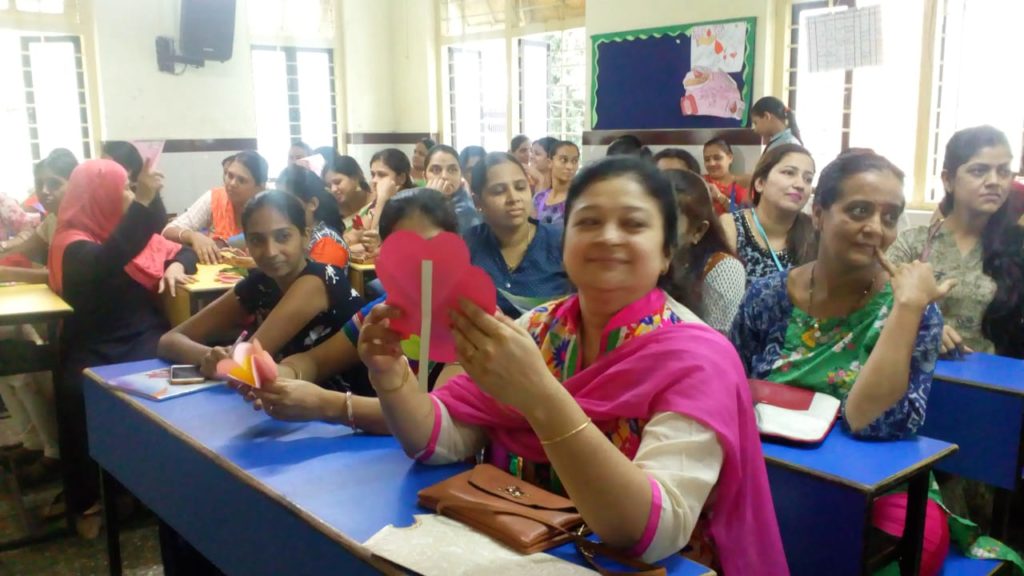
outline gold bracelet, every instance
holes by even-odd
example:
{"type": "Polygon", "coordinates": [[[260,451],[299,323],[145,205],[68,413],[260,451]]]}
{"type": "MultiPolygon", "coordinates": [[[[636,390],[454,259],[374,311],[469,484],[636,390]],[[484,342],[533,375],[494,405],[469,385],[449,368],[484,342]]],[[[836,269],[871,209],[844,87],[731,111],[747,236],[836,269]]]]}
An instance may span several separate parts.
{"type": "Polygon", "coordinates": [[[354,419],[354,410],[352,404],[352,399],[353,395],[351,391],[346,391],[346,407],[348,419],[348,426],[352,429],[354,433],[359,433],[360,431],[356,425],[354,419]]]}
{"type": "Polygon", "coordinates": [[[582,424],[565,434],[550,440],[540,440],[541,445],[548,446],[563,441],[585,429],[593,421],[588,417],[582,424]]]}

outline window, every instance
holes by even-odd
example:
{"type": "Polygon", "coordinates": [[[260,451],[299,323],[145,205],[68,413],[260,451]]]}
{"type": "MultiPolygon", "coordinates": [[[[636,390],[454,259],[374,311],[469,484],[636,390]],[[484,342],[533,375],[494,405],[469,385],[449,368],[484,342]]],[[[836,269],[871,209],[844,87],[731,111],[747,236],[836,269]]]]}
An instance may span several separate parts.
{"type": "Polygon", "coordinates": [[[313,147],[336,146],[338,130],[336,111],[336,89],[333,50],[335,31],[334,0],[259,0],[248,3],[249,30],[252,43],[252,59],[258,150],[268,161],[271,180],[275,178],[286,166],[288,150],[293,140],[301,140],[313,147]]]}
{"type": "Polygon", "coordinates": [[[335,146],[337,131],[335,103],[333,52],[328,49],[262,46],[253,46],[252,51],[255,108],[257,120],[257,145],[260,153],[267,159],[272,179],[286,167],[288,149],[293,140],[301,139],[313,147],[335,146]]]}
{"type": "Polygon", "coordinates": [[[586,81],[585,76],[586,32],[582,27],[558,32],[526,36],[519,39],[519,67],[520,89],[519,131],[537,138],[543,135],[550,135],[562,140],[570,140],[580,143],[582,132],[586,129],[585,96],[586,81]]]}
{"type": "Polygon", "coordinates": [[[522,132],[535,139],[547,135],[578,141],[585,126],[585,32],[582,27],[584,0],[439,0],[441,45],[445,46],[443,69],[447,76],[441,83],[445,105],[444,123],[453,146],[481,145],[490,150],[507,150],[511,136],[522,132]]]}
{"type": "Polygon", "coordinates": [[[984,124],[995,126],[1007,135],[1015,158],[1021,159],[1024,130],[1024,108],[1019,100],[1024,84],[1021,73],[1024,68],[1024,54],[1020,50],[1016,35],[1024,18],[1024,3],[993,0],[943,0],[943,14],[937,25],[941,27],[936,35],[935,68],[933,75],[933,111],[930,127],[927,198],[928,202],[938,202],[944,193],[941,181],[942,163],[946,144],[954,132],[963,128],[984,124]]]}
{"type": "Polygon", "coordinates": [[[939,176],[945,144],[956,129],[986,123],[1005,131],[1017,156],[1024,133],[1024,109],[1015,103],[1015,95],[1023,86],[1019,72],[1024,64],[1024,57],[1014,44],[1014,24],[1024,18],[1024,3],[1008,3],[997,0],[903,0],[896,2],[877,0],[831,0],[810,2],[792,2],[788,64],[784,78],[790,108],[795,111],[805,146],[814,154],[819,170],[843,150],[858,147],[871,148],[890,159],[906,173],[904,190],[909,203],[923,208],[933,206],[943,193],[939,176]],[[882,64],[845,71],[809,72],[808,46],[799,39],[810,17],[832,11],[853,7],[882,6],[882,64]],[[921,48],[934,37],[933,59],[925,58],[921,48]],[[997,90],[982,78],[997,79],[997,90]],[[930,9],[938,9],[938,18],[928,18],[930,9]],[[936,29],[927,27],[934,21],[936,29]]]}
{"type": "Polygon", "coordinates": [[[24,198],[33,184],[31,166],[56,148],[67,148],[81,160],[92,156],[91,134],[88,117],[80,38],[76,36],[26,35],[0,31],[0,80],[6,88],[0,92],[0,125],[5,126],[5,136],[0,141],[0,157],[11,188],[4,192],[24,198]]]}
{"type": "Polygon", "coordinates": [[[45,14],[63,14],[65,11],[65,0],[0,0],[0,10],[10,10],[13,3],[13,9],[18,12],[45,14]]]}

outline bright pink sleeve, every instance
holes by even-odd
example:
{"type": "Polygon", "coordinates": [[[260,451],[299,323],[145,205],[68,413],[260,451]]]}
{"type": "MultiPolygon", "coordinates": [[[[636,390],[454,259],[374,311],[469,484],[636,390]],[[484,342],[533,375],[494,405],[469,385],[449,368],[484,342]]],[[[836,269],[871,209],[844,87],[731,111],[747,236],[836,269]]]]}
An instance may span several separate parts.
{"type": "Polygon", "coordinates": [[[631,548],[626,553],[632,556],[637,557],[642,556],[650,546],[655,537],[660,519],[662,504],[662,491],[660,486],[653,476],[647,476],[651,487],[651,508],[646,526],[640,540],[631,548]]]}
{"type": "Polygon", "coordinates": [[[431,435],[427,444],[417,457],[416,460],[422,462],[428,461],[434,454],[440,434],[442,419],[440,401],[431,394],[429,397],[434,404],[434,421],[431,435]]]}

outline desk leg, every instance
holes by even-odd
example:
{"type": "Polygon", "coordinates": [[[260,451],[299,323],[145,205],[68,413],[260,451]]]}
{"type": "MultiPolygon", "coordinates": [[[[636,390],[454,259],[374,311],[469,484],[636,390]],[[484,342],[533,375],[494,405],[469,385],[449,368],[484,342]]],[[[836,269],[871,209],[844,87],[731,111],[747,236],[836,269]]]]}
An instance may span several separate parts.
{"type": "Polygon", "coordinates": [[[907,511],[904,531],[901,545],[902,549],[900,557],[900,571],[903,576],[915,576],[920,573],[925,520],[930,474],[930,470],[925,469],[909,481],[907,495],[907,511]]]}
{"type": "Polygon", "coordinates": [[[358,270],[351,266],[349,268],[349,277],[351,286],[362,296],[365,297],[365,285],[364,287],[365,279],[364,274],[362,270],[358,270]]]}
{"type": "Polygon", "coordinates": [[[101,494],[106,534],[109,569],[110,576],[122,576],[122,566],[119,533],[119,522],[115,497],[117,482],[105,469],[101,469],[101,494]]]}
{"type": "MultiPolygon", "coordinates": [[[[57,419],[58,446],[61,454],[67,454],[70,443],[65,424],[68,401],[64,392],[63,371],[60,360],[59,323],[55,321],[47,322],[47,336],[50,349],[51,375],[53,384],[55,411],[57,419]]],[[[68,492],[68,488],[73,482],[71,471],[67,459],[61,458],[61,464],[62,478],[65,497],[68,492]]],[[[72,535],[75,531],[75,516],[71,507],[66,505],[65,518],[67,529],[72,535]]]]}

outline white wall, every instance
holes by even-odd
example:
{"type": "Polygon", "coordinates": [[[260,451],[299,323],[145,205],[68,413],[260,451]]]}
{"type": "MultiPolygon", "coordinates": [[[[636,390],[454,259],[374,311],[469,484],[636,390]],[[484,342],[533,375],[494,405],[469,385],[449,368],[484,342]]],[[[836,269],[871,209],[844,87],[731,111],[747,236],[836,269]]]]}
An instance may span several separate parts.
{"type": "MultiPolygon", "coordinates": [[[[233,55],[227,62],[207,62],[204,68],[189,68],[180,76],[158,72],[154,40],[158,36],[178,37],[180,3],[176,1],[94,0],[93,10],[99,101],[99,133],[104,140],[145,140],[255,138],[256,130],[246,0],[237,2],[233,55]]],[[[164,198],[169,212],[181,212],[206,190],[221,183],[220,161],[229,151],[201,153],[165,153],[158,168],[167,175],[164,198]]]]}
{"type": "Polygon", "coordinates": [[[252,94],[253,88],[245,0],[237,2],[233,57],[225,63],[208,62],[204,68],[188,68],[181,77],[158,72],[154,40],[158,36],[178,37],[180,3],[176,1],[94,0],[94,19],[99,85],[102,133],[105,139],[162,139],[255,138],[255,117],[252,94]]]}

